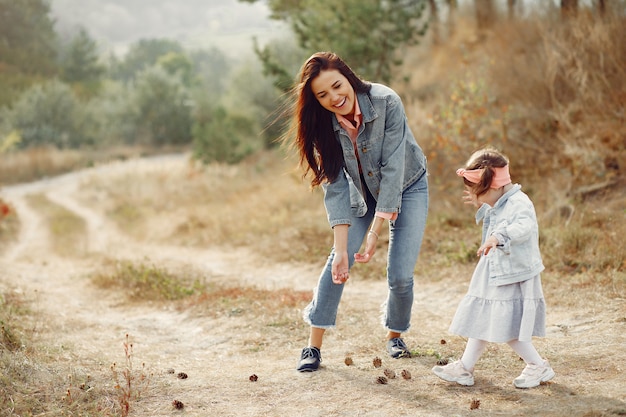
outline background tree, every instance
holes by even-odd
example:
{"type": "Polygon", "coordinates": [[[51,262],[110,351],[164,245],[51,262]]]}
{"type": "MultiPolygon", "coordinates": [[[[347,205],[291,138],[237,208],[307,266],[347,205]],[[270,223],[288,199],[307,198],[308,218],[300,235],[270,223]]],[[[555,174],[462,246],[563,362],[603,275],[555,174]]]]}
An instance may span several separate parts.
{"type": "MultiPolygon", "coordinates": [[[[393,76],[393,68],[402,64],[402,58],[399,52],[404,46],[416,44],[427,28],[427,24],[423,19],[426,0],[346,0],[339,2],[332,0],[304,0],[298,1],[278,0],[269,2],[273,18],[284,20],[290,23],[300,47],[310,53],[321,50],[331,50],[338,53],[362,77],[378,81],[389,83],[393,76]]],[[[259,56],[266,66],[271,67],[276,64],[265,49],[259,56]]],[[[251,2],[256,0],[241,0],[251,2]]],[[[272,72],[278,72],[273,67],[272,72]]]]}
{"type": "Polygon", "coordinates": [[[57,73],[56,60],[56,36],[53,23],[49,16],[50,9],[47,1],[41,0],[0,0],[0,106],[8,104],[13,100],[26,88],[39,79],[53,76],[57,73]]]}
{"type": "Polygon", "coordinates": [[[8,113],[7,117],[11,130],[18,132],[21,138],[18,145],[22,148],[37,146],[51,146],[59,148],[76,148],[93,143],[93,123],[69,86],[57,80],[53,80],[46,83],[35,85],[23,93],[8,113]]]}
{"type": "Polygon", "coordinates": [[[170,53],[176,53],[180,54],[184,53],[184,49],[177,41],[166,39],[142,39],[131,46],[128,52],[122,60],[114,60],[112,63],[112,74],[114,78],[127,82],[132,80],[141,72],[146,69],[155,65],[161,57],[170,53]]]}
{"type": "Polygon", "coordinates": [[[136,129],[135,139],[138,143],[149,144],[160,146],[170,144],[189,144],[191,140],[191,105],[189,92],[179,78],[171,76],[161,67],[156,66],[149,68],[137,75],[136,88],[132,102],[132,106],[136,129]]]}
{"type": "Polygon", "coordinates": [[[195,75],[199,80],[205,93],[212,96],[213,101],[217,101],[221,95],[225,92],[228,81],[228,77],[232,69],[233,64],[220,49],[213,47],[209,49],[195,50],[190,52],[189,56],[193,66],[193,71],[195,75]]]}
{"type": "Polygon", "coordinates": [[[217,162],[234,163],[240,162],[246,156],[257,150],[250,140],[255,134],[253,121],[245,116],[230,113],[222,106],[202,109],[193,126],[193,157],[205,163],[217,162]]]}
{"type": "Polygon", "coordinates": [[[91,97],[97,94],[105,71],[105,67],[100,61],[97,43],[90,37],[86,29],[81,27],[66,46],[62,50],[60,59],[61,75],[63,81],[75,86],[80,97],[91,97]]]}

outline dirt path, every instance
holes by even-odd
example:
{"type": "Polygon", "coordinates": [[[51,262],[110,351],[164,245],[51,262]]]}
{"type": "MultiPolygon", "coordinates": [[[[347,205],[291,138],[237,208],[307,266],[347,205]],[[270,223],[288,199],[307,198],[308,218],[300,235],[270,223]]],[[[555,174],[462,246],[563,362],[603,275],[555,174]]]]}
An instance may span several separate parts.
{"type": "Polygon", "coordinates": [[[93,175],[109,175],[136,170],[161,170],[184,169],[183,158],[166,158],[117,163],[31,184],[6,188],[1,193],[18,211],[22,225],[18,243],[4,250],[0,262],[0,279],[26,292],[38,294],[38,307],[46,317],[40,335],[52,352],[58,352],[59,370],[69,373],[78,368],[94,376],[94,384],[112,385],[109,368],[112,362],[124,363],[123,342],[127,333],[133,341],[135,365],[143,362],[152,375],[150,389],[140,401],[133,403],[132,416],[166,416],[182,414],[190,416],[472,416],[597,416],[626,415],[626,385],[623,381],[626,361],[626,309],[624,300],[591,298],[589,303],[573,302],[551,303],[548,290],[548,338],[536,341],[537,348],[550,359],[558,375],[552,383],[530,390],[516,390],[511,383],[523,366],[506,346],[492,345],[478,365],[475,387],[467,388],[444,383],[429,373],[436,359],[427,352],[436,351],[448,357],[461,354],[465,341],[448,335],[446,329],[465,290],[471,269],[450,268],[450,279],[440,283],[417,279],[413,328],[405,337],[410,346],[425,354],[414,359],[388,360],[384,350],[384,333],[378,322],[378,309],[387,292],[383,282],[358,280],[358,275],[347,285],[340,311],[340,325],[325,338],[323,370],[312,374],[298,374],[293,367],[307,336],[302,327],[273,329],[259,317],[245,315],[203,316],[145,304],[131,305],[91,285],[88,277],[95,272],[103,259],[148,259],[163,266],[190,266],[216,281],[274,290],[285,288],[309,291],[316,283],[318,266],[275,264],[259,258],[249,249],[226,250],[169,246],[131,240],[94,207],[86,206],[79,197],[81,183],[93,175]],[[27,195],[39,192],[84,219],[87,226],[86,255],[83,259],[59,258],[51,249],[49,235],[38,209],[29,205],[27,195]],[[412,373],[410,380],[395,378],[386,385],[374,383],[384,368],[412,373]],[[172,401],[176,399],[186,404],[183,411],[173,410],[172,401]],[[375,355],[383,359],[383,368],[377,369],[371,365],[375,355]],[[166,372],[170,369],[188,374],[187,380],[166,372]],[[480,409],[469,410],[473,399],[480,399],[480,409]],[[352,357],[355,365],[348,367],[343,363],[347,354],[352,357]],[[259,376],[255,383],[249,380],[251,374],[259,376]]]}

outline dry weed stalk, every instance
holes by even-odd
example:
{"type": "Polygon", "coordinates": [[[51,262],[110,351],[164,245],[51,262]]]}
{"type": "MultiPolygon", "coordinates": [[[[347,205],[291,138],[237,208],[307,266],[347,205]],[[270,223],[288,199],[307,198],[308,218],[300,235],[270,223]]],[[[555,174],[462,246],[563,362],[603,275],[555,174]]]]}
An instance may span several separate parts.
{"type": "Polygon", "coordinates": [[[129,415],[132,401],[140,400],[142,392],[148,387],[150,381],[149,376],[145,370],[145,363],[142,363],[142,368],[136,372],[133,368],[133,345],[129,340],[129,335],[126,334],[124,343],[125,361],[125,368],[118,372],[117,364],[113,363],[111,366],[113,377],[116,383],[115,387],[118,393],[117,397],[122,416],[125,417],[129,415]]]}

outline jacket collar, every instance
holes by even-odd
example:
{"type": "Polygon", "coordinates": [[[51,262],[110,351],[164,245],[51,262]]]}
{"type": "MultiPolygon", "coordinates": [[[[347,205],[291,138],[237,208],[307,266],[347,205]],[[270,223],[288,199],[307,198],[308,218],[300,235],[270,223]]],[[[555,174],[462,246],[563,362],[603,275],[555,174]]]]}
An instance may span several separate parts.
{"type": "MultiPolygon", "coordinates": [[[[373,105],[370,94],[364,92],[356,93],[356,98],[358,102],[362,115],[362,122],[361,127],[367,123],[372,121],[378,117],[373,105]]],[[[335,114],[333,112],[332,117],[333,128],[335,132],[342,128],[341,127],[340,123],[339,123],[335,114]]]]}
{"type": "Polygon", "coordinates": [[[501,196],[496,202],[494,206],[492,207],[485,203],[478,209],[476,213],[475,218],[477,224],[484,219],[489,210],[498,208],[504,205],[511,195],[515,194],[517,192],[521,189],[521,184],[513,184],[512,188],[501,196]]]}

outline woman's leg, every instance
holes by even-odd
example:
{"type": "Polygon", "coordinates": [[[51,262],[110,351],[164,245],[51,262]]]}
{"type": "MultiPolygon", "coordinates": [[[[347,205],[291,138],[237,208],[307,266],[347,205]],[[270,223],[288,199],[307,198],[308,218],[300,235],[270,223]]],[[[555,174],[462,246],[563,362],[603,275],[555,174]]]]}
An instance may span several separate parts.
{"type": "MultiPolygon", "coordinates": [[[[311,334],[310,339],[311,343],[317,343],[321,345],[324,330],[335,326],[337,310],[343,292],[344,284],[335,284],[332,280],[332,264],[334,257],[334,248],[330,254],[323,270],[319,278],[317,287],[314,291],[314,296],[312,301],[305,309],[303,313],[303,317],[306,322],[311,325],[311,334]]],[[[369,229],[375,210],[375,202],[368,201],[368,212],[362,217],[356,217],[352,218],[352,224],[348,230],[348,255],[350,268],[354,263],[354,254],[358,252],[362,244],[364,237],[369,229]]]]}
{"type": "Polygon", "coordinates": [[[398,337],[409,328],[413,301],[413,279],[415,267],[419,253],[426,223],[428,207],[428,194],[427,175],[425,174],[403,193],[401,211],[396,220],[390,223],[390,231],[387,276],[389,290],[384,313],[384,325],[389,331],[388,338],[398,337]]]}
{"type": "MultiPolygon", "coordinates": [[[[334,258],[334,249],[333,249],[319,278],[317,287],[314,291],[313,299],[303,312],[303,318],[310,326],[309,346],[303,349],[296,369],[301,372],[309,372],[317,370],[321,362],[321,348],[325,331],[328,328],[334,327],[336,320],[338,306],[345,284],[336,284],[332,282],[332,262],[334,258]]],[[[353,218],[351,226],[348,230],[348,247],[349,265],[352,266],[354,262],[354,255],[359,249],[367,232],[374,214],[375,204],[369,204],[366,216],[359,218],[353,218]]]]}

